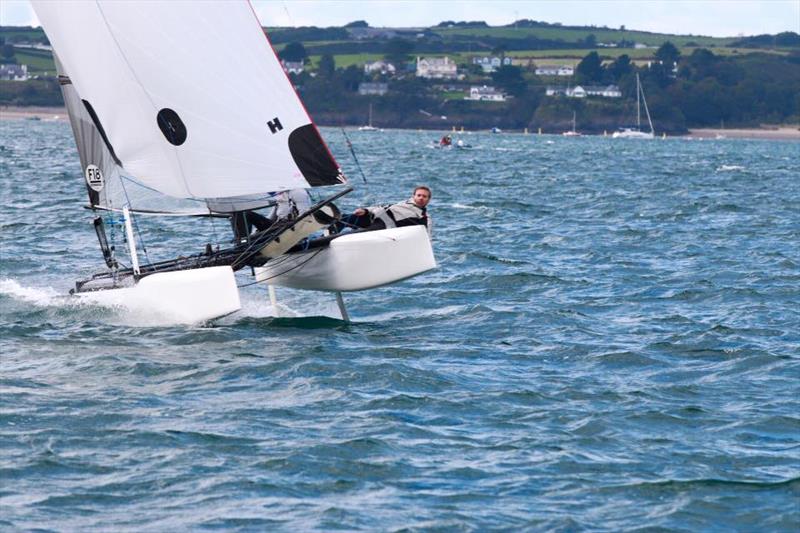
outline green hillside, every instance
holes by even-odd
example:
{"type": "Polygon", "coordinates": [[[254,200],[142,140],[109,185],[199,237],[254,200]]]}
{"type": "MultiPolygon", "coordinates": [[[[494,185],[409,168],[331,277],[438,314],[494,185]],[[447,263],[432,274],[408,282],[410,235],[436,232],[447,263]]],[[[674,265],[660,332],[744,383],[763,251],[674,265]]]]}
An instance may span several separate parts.
{"type": "MultiPolygon", "coordinates": [[[[367,26],[270,28],[269,39],[282,59],[305,62],[305,72],[289,75],[318,124],[364,124],[366,110],[371,102],[377,127],[439,128],[460,127],[564,131],[575,111],[585,132],[604,132],[625,125],[635,101],[635,74],[641,77],[658,132],[683,133],[687,128],[724,123],[729,126],[800,122],[800,35],[790,32],[734,38],[661,34],[623,29],[565,26],[522,20],[512,25],[491,28],[483,23],[446,22],[429,28],[371,28],[367,26]],[[412,68],[416,56],[451,58],[458,67],[458,78],[445,80],[418,78],[412,68]],[[590,97],[581,99],[546,94],[548,87],[617,86],[622,98],[590,97]],[[506,99],[492,102],[464,100],[473,85],[495,87],[506,99]],[[488,74],[472,61],[477,56],[511,57],[513,64],[488,74]],[[364,64],[381,59],[390,59],[397,67],[396,75],[364,74],[364,64]],[[570,65],[576,69],[573,76],[537,76],[534,66],[570,65]],[[382,82],[388,85],[386,94],[365,96],[357,93],[362,82],[382,82]]],[[[25,64],[36,79],[26,82],[0,81],[0,105],[61,105],[61,96],[53,77],[55,71],[51,52],[32,47],[47,41],[41,29],[0,27],[3,61],[25,64]]]]}
{"type": "Polygon", "coordinates": [[[521,39],[533,37],[546,40],[559,40],[565,42],[574,42],[585,41],[590,35],[594,36],[597,42],[608,43],[614,43],[622,41],[634,42],[656,47],[668,40],[677,46],[690,46],[719,47],[729,45],[734,39],[703,36],[665,34],[594,27],[570,27],[549,25],[532,27],[500,27],[436,28],[434,31],[450,41],[466,37],[474,38],[479,37],[486,37],[510,39],[521,39]]]}

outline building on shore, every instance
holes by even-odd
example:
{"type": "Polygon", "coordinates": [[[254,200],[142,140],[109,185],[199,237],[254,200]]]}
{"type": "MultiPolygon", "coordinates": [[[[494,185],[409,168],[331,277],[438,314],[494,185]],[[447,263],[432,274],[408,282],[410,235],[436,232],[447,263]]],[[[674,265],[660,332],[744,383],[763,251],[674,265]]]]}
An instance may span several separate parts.
{"type": "Polygon", "coordinates": [[[590,96],[594,96],[606,98],[620,98],[622,94],[618,86],[614,85],[602,86],[585,86],[577,85],[573,87],[562,87],[548,86],[545,92],[546,96],[565,96],[571,98],[584,98],[590,96]]]}
{"type": "Polygon", "coordinates": [[[396,67],[391,63],[381,60],[373,62],[369,62],[364,65],[364,74],[370,74],[379,73],[383,75],[394,75],[396,72],[396,67]]]}
{"type": "Polygon", "coordinates": [[[416,66],[416,76],[431,79],[455,79],[458,75],[456,63],[446,56],[442,57],[427,57],[423,58],[417,57],[416,66]]]}
{"type": "Polygon", "coordinates": [[[359,95],[368,95],[381,96],[385,95],[388,91],[388,83],[382,82],[363,82],[359,84],[358,91],[359,95]]]}
{"type": "Polygon", "coordinates": [[[0,80],[25,81],[31,77],[28,74],[27,65],[9,64],[0,64],[0,80]]]}
{"type": "Polygon", "coordinates": [[[474,86],[470,87],[469,95],[465,97],[465,100],[482,101],[496,101],[501,102],[506,100],[506,96],[504,94],[493,87],[484,85],[485,86],[474,86]]]}
{"type": "Polygon", "coordinates": [[[562,76],[562,77],[574,75],[574,67],[567,65],[560,66],[543,66],[535,68],[535,74],[538,76],[562,76]]]}
{"type": "Polygon", "coordinates": [[[512,65],[512,57],[504,57],[476,56],[472,58],[472,64],[479,65],[484,73],[490,73],[495,71],[502,66],[508,66],[512,65]]]}
{"type": "Polygon", "coordinates": [[[304,70],[304,63],[301,61],[289,61],[281,60],[281,64],[285,72],[293,74],[301,74],[304,70]]]}

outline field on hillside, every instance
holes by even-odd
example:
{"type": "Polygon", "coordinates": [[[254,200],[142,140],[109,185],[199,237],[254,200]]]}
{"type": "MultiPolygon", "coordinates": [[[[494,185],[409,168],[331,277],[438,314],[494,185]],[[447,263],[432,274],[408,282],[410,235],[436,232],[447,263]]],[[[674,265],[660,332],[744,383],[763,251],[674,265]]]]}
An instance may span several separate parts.
{"type": "MultiPolygon", "coordinates": [[[[525,50],[508,51],[505,55],[516,59],[531,58],[537,66],[549,65],[562,65],[567,64],[575,66],[588,54],[592,51],[596,51],[605,60],[612,60],[624,54],[628,55],[635,63],[641,65],[652,59],[656,49],[652,48],[639,49],[627,48],[596,48],[594,49],[525,50]]],[[[334,56],[335,63],[337,68],[345,68],[351,65],[361,66],[367,62],[376,61],[383,58],[383,54],[377,53],[365,53],[363,54],[343,54],[334,56]]],[[[419,51],[419,55],[430,57],[441,57],[446,55],[459,64],[470,63],[472,57],[482,55],[492,55],[486,52],[476,53],[445,53],[427,54],[419,51]]],[[[715,55],[724,56],[757,52],[765,53],[785,54],[788,52],[777,50],[738,49],[721,47],[711,49],[715,55]]],[[[319,63],[320,55],[309,55],[311,70],[316,69],[319,63]]],[[[683,47],[679,49],[683,57],[690,56],[696,48],[692,47],[683,47]]]]}
{"type": "Polygon", "coordinates": [[[598,42],[615,42],[625,40],[655,46],[659,46],[668,40],[677,46],[685,46],[692,43],[703,46],[724,46],[733,41],[733,38],[719,38],[703,36],[658,34],[646,32],[616,30],[605,28],[588,28],[584,29],[560,27],[549,27],[515,28],[511,27],[465,28],[452,27],[454,28],[438,28],[434,30],[445,38],[461,36],[478,37],[483,36],[499,38],[506,38],[521,39],[535,37],[540,39],[557,40],[568,42],[574,42],[585,39],[588,35],[593,34],[598,42]]]}
{"type": "Polygon", "coordinates": [[[29,73],[55,75],[55,64],[52,55],[49,51],[26,48],[15,47],[15,55],[17,63],[28,65],[28,69],[29,73]]]}

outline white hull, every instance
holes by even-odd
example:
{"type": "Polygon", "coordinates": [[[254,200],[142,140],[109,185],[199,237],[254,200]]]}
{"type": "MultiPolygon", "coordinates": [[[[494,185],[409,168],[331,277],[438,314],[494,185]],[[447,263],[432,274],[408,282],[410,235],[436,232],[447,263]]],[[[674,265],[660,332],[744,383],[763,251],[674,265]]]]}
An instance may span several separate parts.
{"type": "Polygon", "coordinates": [[[345,292],[369,289],[406,279],[436,267],[430,239],[424,226],[412,226],[343,235],[331,241],[327,247],[287,254],[269,262],[263,267],[255,269],[257,280],[271,285],[310,290],[345,292]]]}
{"type": "Polygon", "coordinates": [[[644,132],[636,130],[625,130],[612,133],[612,138],[622,138],[645,139],[653,139],[655,135],[651,132],[644,132]]]}
{"type": "Polygon", "coordinates": [[[151,274],[143,278],[132,286],[76,293],[74,297],[93,304],[110,307],[117,307],[136,312],[145,312],[151,318],[161,323],[184,324],[200,323],[238,311],[241,307],[238,289],[232,269],[228,266],[220,266],[151,274]]]}

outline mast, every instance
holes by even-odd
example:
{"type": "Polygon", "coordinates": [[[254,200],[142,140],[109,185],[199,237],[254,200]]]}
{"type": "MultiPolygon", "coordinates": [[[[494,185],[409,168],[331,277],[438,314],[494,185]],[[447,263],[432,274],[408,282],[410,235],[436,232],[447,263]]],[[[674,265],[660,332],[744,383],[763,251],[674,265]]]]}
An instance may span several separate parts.
{"type": "Polygon", "coordinates": [[[372,104],[370,101],[369,106],[368,125],[368,126],[372,127],[372,104]]]}
{"type": "Polygon", "coordinates": [[[637,72],[636,76],[637,90],[636,88],[637,104],[637,130],[641,131],[640,122],[641,122],[640,117],[640,93],[641,91],[639,75],[637,72]]]}
{"type": "MultiPolygon", "coordinates": [[[[647,104],[646,101],[643,90],[641,90],[641,95],[649,125],[650,129],[650,135],[654,134],[654,129],[647,104]]],[[[638,81],[638,76],[637,79],[638,81]]]]}
{"type": "Polygon", "coordinates": [[[134,234],[132,226],[131,219],[128,207],[124,207],[123,210],[124,222],[126,235],[126,239],[128,243],[129,250],[133,271],[135,275],[140,275],[140,269],[134,234]]]}

